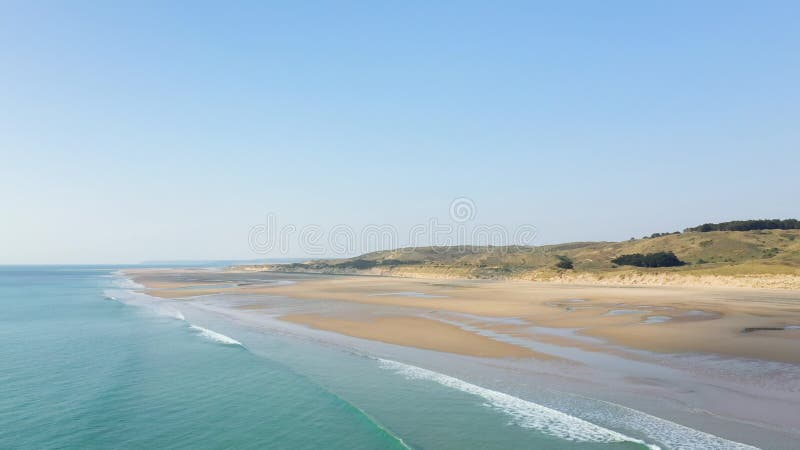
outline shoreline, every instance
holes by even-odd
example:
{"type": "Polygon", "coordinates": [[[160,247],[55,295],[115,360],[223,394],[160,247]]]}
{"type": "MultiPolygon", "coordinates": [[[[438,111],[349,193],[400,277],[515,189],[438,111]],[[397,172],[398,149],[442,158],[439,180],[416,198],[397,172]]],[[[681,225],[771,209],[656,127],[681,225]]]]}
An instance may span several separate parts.
{"type": "Polygon", "coordinates": [[[798,294],[784,291],[666,287],[602,287],[540,284],[519,281],[443,280],[220,271],[167,271],[129,273],[137,282],[150,287],[141,291],[178,307],[200,307],[258,328],[291,330],[292,334],[314,336],[319,340],[428,368],[504,392],[528,392],[528,382],[581,396],[617,403],[740,442],[750,442],[777,449],[763,442],[788,442],[800,438],[800,424],[791,412],[800,407],[800,363],[786,354],[794,354],[800,338],[800,330],[741,330],[759,320],[774,321],[776,316],[800,316],[798,294]],[[514,355],[474,350],[474,346],[487,342],[512,346],[514,355]],[[647,307],[653,316],[671,315],[671,322],[642,324],[645,315],[629,310],[647,307]],[[468,333],[473,344],[457,348],[421,344],[451,341],[468,333]],[[415,330],[436,322],[422,339],[415,330]],[[521,349],[552,358],[517,354],[521,349]],[[680,318],[683,313],[703,311],[680,318]]]}
{"type": "MultiPolygon", "coordinates": [[[[800,292],[780,290],[662,286],[658,287],[573,285],[500,280],[439,280],[392,277],[361,277],[269,272],[237,272],[228,270],[219,274],[247,279],[249,275],[284,278],[301,277],[304,282],[270,284],[249,282],[210,287],[208,282],[192,283],[192,271],[176,272],[185,278],[167,288],[158,275],[145,278],[147,273],[140,273],[138,278],[151,288],[148,294],[164,298],[181,298],[220,294],[251,295],[275,295],[310,301],[322,299],[370,308],[371,314],[377,317],[393,308],[423,308],[441,314],[470,314],[483,317],[518,318],[522,323],[505,331],[524,332],[525,325],[557,329],[579,329],[576,335],[604,340],[625,347],[659,353],[705,353],[795,363],[800,363],[800,301],[800,292]],[[424,293],[429,297],[413,297],[414,292],[424,293]],[[570,304],[575,299],[582,300],[579,304],[570,304]]],[[[347,333],[348,325],[335,320],[353,318],[340,316],[318,318],[314,323],[347,333]]],[[[382,328],[374,323],[371,331],[362,326],[362,332],[376,334],[382,328]]],[[[565,339],[576,341],[574,336],[565,339]]]]}

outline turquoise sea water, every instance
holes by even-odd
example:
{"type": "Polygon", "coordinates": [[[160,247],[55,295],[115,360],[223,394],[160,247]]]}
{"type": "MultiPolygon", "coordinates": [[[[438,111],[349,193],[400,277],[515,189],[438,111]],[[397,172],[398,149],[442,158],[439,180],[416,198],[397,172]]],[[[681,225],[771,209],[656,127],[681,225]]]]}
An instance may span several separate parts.
{"type": "Polygon", "coordinates": [[[118,289],[114,275],[115,267],[0,267],[0,448],[293,448],[360,449],[422,448],[439,449],[489,448],[503,449],[524,448],[647,448],[626,436],[531,404],[521,400],[415,367],[358,354],[290,336],[260,332],[200,314],[189,318],[108,299],[109,290],[118,289]]]}

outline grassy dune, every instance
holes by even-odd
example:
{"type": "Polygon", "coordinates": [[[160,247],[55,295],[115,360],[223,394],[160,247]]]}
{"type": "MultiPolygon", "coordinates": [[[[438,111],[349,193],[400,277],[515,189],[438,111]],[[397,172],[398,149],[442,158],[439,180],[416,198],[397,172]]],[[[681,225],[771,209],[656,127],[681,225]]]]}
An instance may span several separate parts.
{"type": "Polygon", "coordinates": [[[375,252],[348,259],[311,261],[299,264],[264,266],[248,266],[249,270],[300,271],[330,273],[347,273],[446,278],[479,278],[522,279],[540,281],[617,284],[702,285],[743,286],[800,289],[800,230],[763,230],[759,231],[733,231],[691,232],[619,242],[582,242],[534,247],[424,247],[375,252]],[[661,268],[643,268],[614,265],[611,260],[623,254],[660,252],[671,251],[687,264],[679,267],[661,268]],[[574,269],[561,269],[556,266],[565,257],[572,261],[574,269]]]}

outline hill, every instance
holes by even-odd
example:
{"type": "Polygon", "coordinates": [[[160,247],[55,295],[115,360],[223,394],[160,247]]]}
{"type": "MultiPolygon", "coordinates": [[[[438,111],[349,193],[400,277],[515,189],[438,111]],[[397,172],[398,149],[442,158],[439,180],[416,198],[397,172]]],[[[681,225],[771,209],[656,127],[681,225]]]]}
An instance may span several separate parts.
{"type": "Polygon", "coordinates": [[[800,230],[794,229],[740,231],[688,231],[620,242],[580,242],[533,247],[514,246],[502,247],[476,247],[470,246],[405,248],[369,253],[354,258],[279,265],[247,266],[247,270],[266,270],[432,277],[524,279],[541,281],[622,284],[690,284],[787,288],[800,288],[800,230]],[[677,259],[673,267],[639,267],[615,264],[611,261],[651,260],[672,253],[677,259]],[[633,258],[619,258],[625,256],[637,256],[633,258]]]}

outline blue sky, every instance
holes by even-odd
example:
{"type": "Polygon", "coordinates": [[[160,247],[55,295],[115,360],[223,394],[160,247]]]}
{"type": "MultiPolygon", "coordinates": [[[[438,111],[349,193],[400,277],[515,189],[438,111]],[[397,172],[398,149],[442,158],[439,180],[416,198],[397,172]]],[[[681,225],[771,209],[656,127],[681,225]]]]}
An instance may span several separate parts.
{"type": "MultiPolygon", "coordinates": [[[[410,2],[171,2],[4,2],[0,12],[0,82],[0,263],[132,262],[156,259],[255,258],[248,245],[248,231],[272,212],[281,224],[363,227],[368,224],[393,224],[401,231],[432,218],[446,219],[452,198],[469,197],[477,207],[476,223],[537,226],[537,244],[582,240],[617,240],[719,220],[800,217],[800,26],[800,5],[796,2],[410,2]]],[[[293,248],[288,256],[302,256],[302,249],[293,248]]]]}

